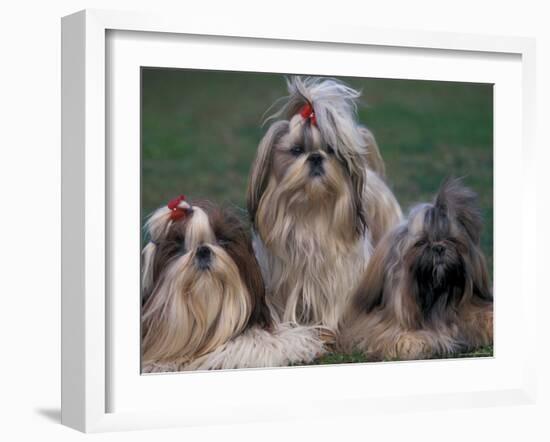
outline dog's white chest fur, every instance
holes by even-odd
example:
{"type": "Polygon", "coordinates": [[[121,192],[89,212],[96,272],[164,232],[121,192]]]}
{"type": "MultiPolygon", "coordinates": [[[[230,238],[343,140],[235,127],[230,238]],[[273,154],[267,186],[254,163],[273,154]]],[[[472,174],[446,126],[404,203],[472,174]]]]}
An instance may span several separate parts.
{"type": "Polygon", "coordinates": [[[268,296],[283,321],[312,324],[320,324],[336,331],[341,317],[360,278],[367,265],[372,252],[371,243],[367,234],[343,252],[334,250],[332,241],[315,242],[314,250],[295,252],[301,247],[292,247],[294,253],[284,257],[276,256],[267,249],[259,236],[255,233],[253,242],[255,253],[260,264],[266,285],[268,296]]]}

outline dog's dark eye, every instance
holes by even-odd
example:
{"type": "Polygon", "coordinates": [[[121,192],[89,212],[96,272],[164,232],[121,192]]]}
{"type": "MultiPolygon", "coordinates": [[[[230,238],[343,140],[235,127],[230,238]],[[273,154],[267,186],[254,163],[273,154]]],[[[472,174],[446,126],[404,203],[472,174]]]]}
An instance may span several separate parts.
{"type": "Polygon", "coordinates": [[[328,154],[333,155],[335,152],[331,145],[327,145],[327,148],[326,149],[328,154]]]}
{"type": "Polygon", "coordinates": [[[293,156],[298,156],[304,153],[304,150],[302,146],[298,145],[294,145],[290,150],[291,154],[295,155],[293,156]]]}
{"type": "Polygon", "coordinates": [[[425,245],[426,243],[427,242],[423,239],[419,240],[414,244],[414,247],[421,247],[425,245]]]}

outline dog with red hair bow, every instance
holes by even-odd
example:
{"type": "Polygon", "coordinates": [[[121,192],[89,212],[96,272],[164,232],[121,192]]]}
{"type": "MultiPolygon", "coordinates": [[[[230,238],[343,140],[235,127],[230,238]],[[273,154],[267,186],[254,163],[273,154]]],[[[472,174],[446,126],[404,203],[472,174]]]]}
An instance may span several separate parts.
{"type": "Polygon", "coordinates": [[[318,77],[295,77],[288,81],[289,95],[278,113],[269,119],[272,123],[260,143],[250,174],[248,188],[248,208],[255,234],[254,247],[265,278],[269,298],[283,319],[303,324],[321,324],[337,332],[339,321],[360,278],[367,265],[373,247],[385,233],[401,220],[400,206],[384,180],[384,164],[372,132],[357,122],[356,109],[359,92],[337,80],[318,77]]]}
{"type": "Polygon", "coordinates": [[[149,241],[143,249],[142,278],[142,371],[149,372],[264,367],[271,367],[310,362],[324,351],[321,328],[300,326],[278,321],[267,302],[261,272],[253,252],[249,231],[241,220],[229,210],[217,206],[207,201],[189,202],[182,195],[154,212],[145,225],[149,241]]]}

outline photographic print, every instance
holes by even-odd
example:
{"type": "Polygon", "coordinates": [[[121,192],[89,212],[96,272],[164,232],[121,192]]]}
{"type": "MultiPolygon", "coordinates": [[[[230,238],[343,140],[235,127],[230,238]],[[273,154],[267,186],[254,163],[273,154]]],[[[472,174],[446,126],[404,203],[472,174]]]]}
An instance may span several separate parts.
{"type": "Polygon", "coordinates": [[[488,356],[493,355],[493,84],[413,80],[151,68],[141,70],[141,214],[142,221],[141,294],[141,357],[143,373],[250,368],[488,356]]]}

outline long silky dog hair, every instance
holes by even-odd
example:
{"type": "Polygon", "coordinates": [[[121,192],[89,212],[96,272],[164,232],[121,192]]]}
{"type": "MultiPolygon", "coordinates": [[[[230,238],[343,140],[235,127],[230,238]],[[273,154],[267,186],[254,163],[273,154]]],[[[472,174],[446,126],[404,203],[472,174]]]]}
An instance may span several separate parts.
{"type": "Polygon", "coordinates": [[[336,79],[313,77],[293,77],[288,80],[289,95],[283,103],[281,109],[268,119],[271,124],[259,145],[249,178],[248,191],[248,208],[255,234],[254,247],[264,275],[270,299],[284,320],[307,324],[321,324],[335,330],[349,298],[368,262],[372,249],[384,233],[401,219],[401,210],[391,191],[384,182],[384,164],[372,133],[357,122],[356,107],[360,93],[336,79]]]}
{"type": "Polygon", "coordinates": [[[182,196],[155,211],[146,223],[146,229],[150,240],[143,249],[142,278],[142,368],[145,372],[286,365],[291,362],[309,361],[323,349],[318,330],[293,327],[275,322],[266,301],[264,285],[260,269],[253,252],[249,231],[236,215],[207,201],[198,201],[191,205],[182,196]]]}
{"type": "Polygon", "coordinates": [[[485,259],[480,247],[482,220],[474,192],[455,179],[444,182],[433,203],[420,204],[413,208],[407,220],[387,234],[377,246],[366,272],[345,316],[340,341],[344,349],[356,348],[365,352],[371,360],[388,359],[418,359],[451,354],[491,343],[493,336],[493,301],[489,275],[485,259]]]}

